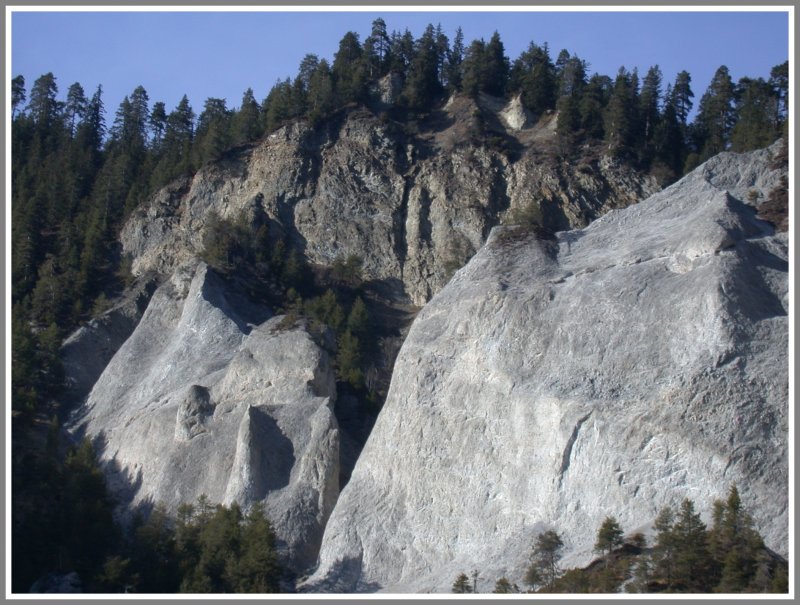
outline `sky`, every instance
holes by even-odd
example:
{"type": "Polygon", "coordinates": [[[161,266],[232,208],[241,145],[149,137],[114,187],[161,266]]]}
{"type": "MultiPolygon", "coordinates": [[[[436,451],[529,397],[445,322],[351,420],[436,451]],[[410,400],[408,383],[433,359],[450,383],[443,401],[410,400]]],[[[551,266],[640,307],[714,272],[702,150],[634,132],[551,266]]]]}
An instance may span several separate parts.
{"type": "Polygon", "coordinates": [[[480,11],[416,12],[365,11],[351,12],[241,12],[13,12],[11,20],[11,76],[24,75],[28,92],[35,79],[50,71],[56,76],[62,100],[71,84],[79,81],[89,97],[101,84],[109,123],[123,98],[140,84],[147,90],[151,103],[162,100],[171,111],[185,93],[197,114],[208,97],[225,98],[230,109],[239,106],[244,91],[250,86],[260,102],[278,79],[294,76],[304,55],[310,52],[331,61],[345,32],[356,31],[362,42],[369,34],[373,20],[380,16],[385,20],[389,31],[409,29],[417,39],[428,23],[440,24],[452,42],[457,26],[462,26],[466,46],[477,37],[488,40],[496,29],[512,62],[532,42],[548,43],[553,61],[563,48],[589,62],[591,72],[614,76],[620,67],[637,68],[642,76],[651,65],[659,65],[667,85],[681,69],[691,74],[696,107],[718,66],[726,65],[735,81],[743,76],[768,78],[772,67],[789,59],[789,19],[786,12],[544,12],[533,11],[493,12],[480,11]]]}

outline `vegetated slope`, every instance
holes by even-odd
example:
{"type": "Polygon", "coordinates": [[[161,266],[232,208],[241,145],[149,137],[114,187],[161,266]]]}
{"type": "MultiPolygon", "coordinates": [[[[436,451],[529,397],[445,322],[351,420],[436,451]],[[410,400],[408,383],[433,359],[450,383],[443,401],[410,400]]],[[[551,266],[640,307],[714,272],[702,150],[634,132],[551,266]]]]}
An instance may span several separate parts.
{"type": "Polygon", "coordinates": [[[354,255],[362,256],[364,279],[381,281],[392,289],[395,298],[422,306],[484,242],[490,230],[512,209],[528,209],[539,214],[546,227],[556,229],[583,226],[609,209],[629,205],[658,190],[655,178],[641,176],[626,165],[599,152],[599,147],[587,148],[584,161],[572,163],[556,158],[553,114],[531,126],[517,100],[508,103],[482,95],[480,103],[459,95],[423,120],[410,125],[364,109],[347,108],[315,129],[301,120],[281,128],[257,144],[232,150],[224,159],[166,187],[136,211],[124,227],[121,236],[125,254],[132,257],[134,275],[151,270],[167,273],[183,260],[202,251],[203,236],[213,216],[244,221],[251,225],[269,224],[270,236],[304,252],[309,263],[330,266],[336,259],[354,255]]]}
{"type": "Polygon", "coordinates": [[[770,149],[744,154],[721,153],[664,191],[635,206],[610,213],[581,230],[563,232],[548,240],[514,227],[496,228],[485,246],[418,315],[399,354],[387,401],[326,527],[318,568],[304,589],[328,591],[448,591],[459,571],[479,569],[483,578],[521,579],[537,533],[556,529],[566,540],[565,564],[587,563],[597,528],[607,515],[615,515],[626,531],[648,531],[659,509],[688,497],[705,508],[735,481],[768,546],[785,556],[788,549],[788,237],[757,218],[754,205],[780,184],[785,171],[770,168],[778,143],[770,149]]]}

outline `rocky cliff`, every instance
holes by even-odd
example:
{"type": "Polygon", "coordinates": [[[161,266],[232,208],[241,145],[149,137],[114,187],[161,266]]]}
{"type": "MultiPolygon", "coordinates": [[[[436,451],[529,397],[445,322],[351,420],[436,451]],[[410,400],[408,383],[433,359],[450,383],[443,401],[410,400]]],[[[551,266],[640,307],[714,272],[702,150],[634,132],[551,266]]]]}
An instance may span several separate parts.
{"type": "Polygon", "coordinates": [[[399,354],[386,403],[327,525],[317,571],[304,585],[308,591],[448,591],[458,572],[480,569],[484,591],[499,577],[521,580],[536,534],[554,528],[565,540],[568,565],[586,563],[602,519],[614,514],[626,531],[647,531],[660,508],[689,497],[707,514],[710,504],[735,482],[769,547],[786,556],[788,548],[788,238],[757,218],[752,204],[764,199],[786,171],[770,169],[774,149],[740,155],[725,153],[709,161],[671,187],[634,206],[608,213],[587,227],[543,239],[515,228],[495,228],[487,243],[419,313],[399,354]]]}
{"type": "MultiPolygon", "coordinates": [[[[202,263],[193,260],[179,267],[154,293],[138,324],[104,368],[83,405],[73,414],[70,430],[96,439],[108,473],[110,487],[129,509],[161,502],[172,510],[205,494],[211,502],[238,503],[244,507],[262,500],[275,527],[280,547],[291,566],[299,570],[315,562],[323,528],[339,493],[339,432],[332,408],[337,394],[330,359],[301,326],[288,328],[266,310],[240,296],[202,263]]],[[[79,333],[72,342],[83,340],[79,333]]]]}
{"type": "MultiPolygon", "coordinates": [[[[268,319],[272,310],[247,300],[196,258],[203,252],[203,236],[215,217],[269,226],[271,236],[302,250],[309,261],[323,266],[351,254],[362,256],[364,279],[381,282],[393,301],[425,303],[484,242],[491,228],[514,209],[534,208],[551,229],[584,224],[611,208],[629,205],[657,188],[655,182],[606,157],[572,166],[541,150],[554,144],[554,115],[534,125],[517,100],[507,104],[483,95],[478,102],[458,96],[418,125],[395,121],[385,113],[349,108],[315,129],[301,122],[288,125],[258,143],[232,150],[221,160],[165,188],[133,213],[120,236],[140,288],[69,338],[62,351],[74,398],[82,403],[73,415],[71,431],[96,438],[114,489],[129,508],[161,501],[171,509],[204,493],[213,502],[248,504],[263,500],[293,569],[303,570],[316,562],[322,531],[338,495],[340,471],[345,479],[364,440],[340,431],[333,413],[336,387],[328,351],[320,348],[303,328],[280,330],[281,318],[268,319]]],[[[345,396],[337,412],[353,425],[353,403],[345,396]]]]}
{"type": "Polygon", "coordinates": [[[135,275],[150,271],[167,273],[202,249],[203,235],[213,216],[269,222],[274,236],[286,238],[313,263],[329,266],[336,258],[356,254],[363,258],[364,277],[394,286],[396,296],[423,305],[484,242],[491,228],[511,209],[536,205],[552,228],[581,227],[608,210],[629,205],[658,190],[656,182],[604,156],[572,164],[554,159],[554,153],[542,151],[555,146],[555,116],[549,115],[532,126],[517,99],[505,104],[484,95],[479,102],[456,96],[441,110],[434,111],[426,120],[410,125],[364,109],[347,109],[315,130],[301,121],[279,129],[260,143],[233,150],[221,161],[203,168],[195,175],[163,189],[133,215],[122,232],[123,251],[132,258],[135,275]]]}

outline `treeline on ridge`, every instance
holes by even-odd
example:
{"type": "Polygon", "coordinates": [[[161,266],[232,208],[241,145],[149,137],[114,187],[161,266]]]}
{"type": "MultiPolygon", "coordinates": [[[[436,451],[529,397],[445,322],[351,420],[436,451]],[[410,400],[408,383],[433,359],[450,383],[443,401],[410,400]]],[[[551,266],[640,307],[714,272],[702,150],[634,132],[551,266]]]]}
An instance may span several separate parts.
{"type": "Polygon", "coordinates": [[[251,89],[245,91],[238,110],[229,108],[225,99],[207,98],[198,116],[185,95],[169,113],[163,101],[151,103],[145,87],[139,85],[121,103],[107,128],[101,86],[89,97],[79,83],[71,84],[62,102],[54,74],[40,76],[27,93],[23,76],[12,79],[12,263],[15,388],[14,409],[35,409],[37,401],[57,391],[60,380],[53,349],[69,330],[106,307],[108,299],[124,285],[127,274],[117,248],[117,235],[124,220],[137,205],[166,183],[221,157],[230,147],[251,142],[296,118],[316,122],[353,103],[369,103],[377,79],[397,77],[402,85],[393,116],[404,120],[427,114],[450,94],[516,96],[535,117],[557,109],[557,129],[562,153],[568,154],[586,142],[602,143],[609,152],[655,174],[666,184],[721,150],[743,151],[766,146],[787,130],[788,62],[773,68],[769,80],[745,77],[734,83],[726,66],[720,67],[700,100],[695,120],[687,122],[694,103],[690,74],[683,70],[667,85],[658,65],[651,67],[643,77],[622,67],[614,77],[590,72],[588,62],[564,49],[553,59],[547,44],[532,43],[514,61],[507,56],[499,33],[467,44],[459,27],[452,42],[440,27],[429,25],[416,40],[409,30],[388,32],[384,21],[378,18],[363,43],[354,32],[345,33],[331,62],[308,53],[301,62],[296,77],[278,81],[260,104],[251,89]]]}

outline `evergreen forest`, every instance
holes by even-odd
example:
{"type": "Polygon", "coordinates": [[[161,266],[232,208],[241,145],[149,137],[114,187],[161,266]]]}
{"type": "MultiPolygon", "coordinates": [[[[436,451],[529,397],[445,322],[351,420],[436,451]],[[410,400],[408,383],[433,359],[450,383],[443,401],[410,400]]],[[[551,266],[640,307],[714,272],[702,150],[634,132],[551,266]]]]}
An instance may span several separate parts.
{"type": "MultiPolygon", "coordinates": [[[[11,177],[11,257],[12,568],[13,592],[26,592],[36,580],[51,572],[79,572],[84,590],[155,592],[277,591],[283,575],[270,524],[262,509],[213,506],[204,501],[186,505],[173,517],[157,505],[149,515],[124,528],[111,515],[115,505],[90,442],[68,443],[60,425],[68,411],[59,349],[64,339],[77,327],[106,310],[133,278],[118,246],[119,230],[133,210],[165,185],[262,138],[296,119],[318,127],[337,114],[362,106],[395,123],[410,125],[444,105],[451,95],[517,98],[535,118],[557,112],[558,155],[569,158],[590,144],[669,184],[722,150],[746,151],[765,147],[788,133],[789,64],[776,65],[767,76],[732,79],[728,67],[720,65],[710,83],[695,83],[687,71],[664,75],[656,64],[643,73],[622,66],[616,74],[593,73],[589,59],[533,41],[516,59],[507,56],[500,34],[467,42],[459,28],[452,40],[438,26],[430,25],[416,38],[409,30],[389,32],[383,19],[376,19],[366,39],[347,31],[331,59],[306,54],[293,76],[276,82],[260,101],[249,87],[235,107],[223,98],[208,98],[196,106],[185,96],[171,109],[138,84],[116,109],[105,107],[102,86],[86,91],[79,82],[63,84],[50,72],[29,83],[20,74],[12,79],[11,177]],[[392,108],[373,109],[377,81],[393,77],[402,85],[392,108]]],[[[294,321],[303,316],[332,328],[338,343],[338,379],[370,404],[379,405],[379,390],[360,362],[375,345],[370,335],[375,326],[360,296],[358,257],[340,259],[322,284],[288,242],[267,243],[233,224],[221,223],[208,230],[205,259],[222,273],[270,267],[279,280],[266,295],[294,321]]],[[[647,565],[660,571],[640,581],[661,590],[759,587],[760,550],[749,551],[746,579],[730,573],[712,529],[705,545],[715,553],[709,580],[678,583],[652,559],[647,565]]],[[[565,585],[563,577],[549,577],[548,586],[565,585]]],[[[730,515],[730,499],[719,515],[730,515]]]]}

